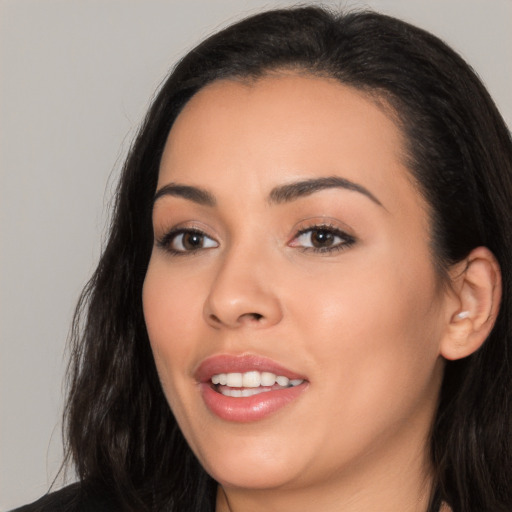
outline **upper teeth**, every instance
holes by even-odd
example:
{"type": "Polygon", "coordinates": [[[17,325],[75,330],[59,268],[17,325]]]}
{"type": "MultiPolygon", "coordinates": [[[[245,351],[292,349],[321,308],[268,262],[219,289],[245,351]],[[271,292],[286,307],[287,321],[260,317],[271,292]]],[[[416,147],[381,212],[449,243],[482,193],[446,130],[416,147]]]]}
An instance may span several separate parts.
{"type": "Polygon", "coordinates": [[[290,379],[284,376],[277,376],[273,373],[269,372],[250,371],[243,373],[222,373],[214,375],[211,378],[212,383],[215,384],[226,385],[230,387],[238,387],[255,388],[261,386],[272,386],[276,383],[280,386],[285,387],[292,386],[296,386],[302,383],[302,379],[290,379]]]}

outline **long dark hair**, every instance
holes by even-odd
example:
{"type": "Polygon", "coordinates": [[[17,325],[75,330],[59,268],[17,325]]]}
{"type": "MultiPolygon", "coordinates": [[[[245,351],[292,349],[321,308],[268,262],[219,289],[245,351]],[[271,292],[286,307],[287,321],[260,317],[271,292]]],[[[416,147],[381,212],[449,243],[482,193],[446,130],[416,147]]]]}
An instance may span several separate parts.
{"type": "Polygon", "coordinates": [[[489,95],[473,71],[456,53],[431,34],[391,17],[372,12],[334,14],[315,6],[271,11],[253,16],[216,34],[197,46],[176,66],[154,100],[124,166],[118,189],[107,244],[97,269],[83,293],[74,320],[66,421],[68,457],[74,462],[84,493],[108,490],[125,510],[194,510],[203,512],[214,509],[216,484],[201,467],[184,440],[162,392],[151,353],[143,317],[141,292],[153,242],[151,210],[163,147],[173,123],[185,103],[201,88],[217,79],[255,79],[271,71],[286,69],[332,78],[364,92],[387,107],[406,137],[409,171],[430,205],[433,257],[440,275],[478,246],[487,246],[497,257],[503,273],[503,301],[495,327],[482,348],[468,358],[447,363],[431,437],[431,457],[435,477],[428,511],[437,511],[444,500],[457,512],[512,511],[512,370],[511,366],[512,144],[508,130],[489,95]]]}

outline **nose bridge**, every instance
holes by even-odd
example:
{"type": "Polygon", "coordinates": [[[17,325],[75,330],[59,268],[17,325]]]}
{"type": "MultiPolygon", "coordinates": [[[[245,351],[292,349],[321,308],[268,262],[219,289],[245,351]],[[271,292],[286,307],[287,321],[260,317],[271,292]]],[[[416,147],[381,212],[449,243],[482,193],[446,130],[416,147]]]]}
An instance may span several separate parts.
{"type": "Polygon", "coordinates": [[[260,327],[267,327],[278,323],[282,316],[281,305],[275,291],[271,278],[272,273],[268,271],[271,264],[270,258],[257,249],[257,244],[245,243],[241,241],[226,250],[219,264],[218,270],[211,284],[208,296],[204,305],[204,313],[206,321],[213,326],[235,328],[245,325],[250,325],[260,327]]]}

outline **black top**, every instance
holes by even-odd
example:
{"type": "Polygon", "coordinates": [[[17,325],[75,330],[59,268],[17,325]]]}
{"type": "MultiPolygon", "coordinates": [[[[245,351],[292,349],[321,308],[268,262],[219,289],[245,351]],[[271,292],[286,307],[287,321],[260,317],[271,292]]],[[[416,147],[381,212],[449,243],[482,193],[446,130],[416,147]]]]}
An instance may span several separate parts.
{"type": "Polygon", "coordinates": [[[23,506],[10,512],[120,512],[120,507],[116,506],[112,499],[107,496],[87,493],[81,488],[80,484],[76,483],[46,495],[33,503],[23,506]]]}

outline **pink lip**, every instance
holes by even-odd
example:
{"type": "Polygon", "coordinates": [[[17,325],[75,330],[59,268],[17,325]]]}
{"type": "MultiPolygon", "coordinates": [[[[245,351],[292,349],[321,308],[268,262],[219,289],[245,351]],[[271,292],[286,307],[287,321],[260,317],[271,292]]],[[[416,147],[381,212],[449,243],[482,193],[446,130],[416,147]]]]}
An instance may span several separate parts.
{"type": "Polygon", "coordinates": [[[293,379],[305,379],[305,377],[285,368],[274,361],[270,359],[254,355],[241,355],[237,356],[231,355],[217,355],[208,358],[201,362],[194,374],[196,378],[199,382],[206,382],[210,380],[212,376],[221,373],[242,373],[254,370],[262,372],[265,371],[293,379]]]}
{"type": "Polygon", "coordinates": [[[219,355],[208,358],[201,363],[195,373],[195,377],[200,384],[201,395],[206,405],[211,412],[223,420],[235,422],[250,422],[260,420],[281,409],[299,397],[308,388],[308,383],[303,376],[285,368],[270,359],[252,355],[233,356],[229,355],[219,355]],[[210,380],[213,375],[221,373],[243,373],[251,370],[266,371],[293,379],[304,379],[303,383],[294,387],[278,389],[243,398],[238,398],[225,396],[213,389],[210,380]]]}

